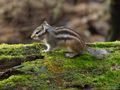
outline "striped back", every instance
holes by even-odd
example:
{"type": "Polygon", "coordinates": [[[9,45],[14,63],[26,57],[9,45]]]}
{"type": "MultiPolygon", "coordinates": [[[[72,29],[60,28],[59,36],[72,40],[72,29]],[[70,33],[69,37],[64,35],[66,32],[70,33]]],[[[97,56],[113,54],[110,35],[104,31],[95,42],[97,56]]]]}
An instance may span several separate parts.
{"type": "Polygon", "coordinates": [[[77,40],[80,44],[81,46],[85,47],[85,44],[84,39],[83,41],[79,34],[71,29],[64,27],[55,27],[55,31],[56,29],[55,34],[56,38],[66,40],[73,40],[71,39],[77,40]]]}

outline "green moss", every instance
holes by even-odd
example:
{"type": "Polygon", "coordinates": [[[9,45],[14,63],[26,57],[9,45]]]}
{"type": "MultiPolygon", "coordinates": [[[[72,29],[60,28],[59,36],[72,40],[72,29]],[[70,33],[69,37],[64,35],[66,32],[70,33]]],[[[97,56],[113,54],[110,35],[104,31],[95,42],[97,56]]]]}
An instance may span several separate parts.
{"type": "MultiPolygon", "coordinates": [[[[15,76],[14,75],[9,78],[2,81],[0,81],[0,88],[2,89],[6,89],[11,88],[12,89],[16,87],[17,83],[17,82],[21,82],[21,84],[25,82],[27,82],[30,77],[29,75],[25,75],[15,76]]],[[[24,85],[25,85],[25,84],[24,83],[24,85]]]]}
{"type": "Polygon", "coordinates": [[[2,89],[9,90],[7,89],[12,90],[13,90],[17,88],[20,90],[22,89],[23,90],[23,88],[26,88],[28,90],[32,88],[32,89],[37,90],[47,90],[45,89],[49,87],[48,86],[46,82],[38,78],[35,77],[37,76],[23,75],[16,75],[18,76],[14,75],[16,76],[12,76],[7,79],[3,81],[0,81],[0,88],[2,89]]]}
{"type": "Polygon", "coordinates": [[[15,56],[24,55],[28,55],[33,54],[40,53],[40,49],[43,47],[39,44],[35,43],[36,44],[17,44],[13,45],[3,44],[0,45],[0,55],[8,55],[15,56]]]}
{"type": "Polygon", "coordinates": [[[114,42],[98,42],[90,44],[87,44],[92,47],[105,48],[110,47],[108,48],[113,47],[117,47],[115,46],[119,47],[120,46],[120,42],[118,41],[114,42]]]}
{"type": "Polygon", "coordinates": [[[9,45],[5,44],[1,45],[0,50],[0,60],[4,60],[8,61],[6,59],[12,60],[15,58],[21,58],[26,59],[27,56],[36,55],[40,55],[46,56],[42,59],[35,59],[35,61],[28,61],[23,63],[18,67],[15,69],[17,70],[25,73],[21,75],[12,75],[9,77],[5,79],[0,81],[0,89],[8,89],[8,88],[12,90],[18,88],[22,89],[25,88],[28,90],[32,88],[32,90],[49,90],[47,89],[56,90],[74,90],[93,89],[108,90],[113,89],[113,90],[117,89],[119,90],[120,88],[120,53],[119,48],[120,42],[107,42],[105,43],[95,43],[88,46],[90,46],[94,48],[101,49],[106,49],[112,52],[109,55],[102,59],[98,59],[92,56],[91,54],[87,53],[78,57],[73,58],[71,59],[64,56],[65,51],[63,50],[58,50],[46,53],[41,53],[41,49],[44,47],[39,44],[35,43],[36,44],[29,44],[23,45],[25,44],[9,45]]]}

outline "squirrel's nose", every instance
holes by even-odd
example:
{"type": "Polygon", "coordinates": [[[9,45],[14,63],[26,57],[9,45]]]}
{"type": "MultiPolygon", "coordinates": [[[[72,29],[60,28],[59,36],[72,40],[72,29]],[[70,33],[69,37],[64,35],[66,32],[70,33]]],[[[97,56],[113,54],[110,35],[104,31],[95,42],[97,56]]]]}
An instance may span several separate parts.
{"type": "Polygon", "coordinates": [[[31,35],[31,38],[34,38],[34,35],[31,35]]]}

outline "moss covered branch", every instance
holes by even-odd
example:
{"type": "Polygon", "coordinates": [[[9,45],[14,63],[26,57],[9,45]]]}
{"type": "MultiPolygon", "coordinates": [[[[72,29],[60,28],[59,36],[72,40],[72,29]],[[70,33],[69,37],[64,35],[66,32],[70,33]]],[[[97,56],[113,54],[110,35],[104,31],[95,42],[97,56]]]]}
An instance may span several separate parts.
{"type": "Polygon", "coordinates": [[[94,57],[88,53],[84,53],[86,54],[71,59],[69,58],[65,58],[64,55],[65,50],[58,50],[46,53],[40,53],[43,48],[43,46],[42,45],[37,43],[29,44],[20,44],[12,45],[4,44],[0,45],[0,70],[1,74],[0,87],[1,90],[8,90],[6,89],[12,90],[16,89],[21,90],[49,90],[47,89],[56,90],[70,90],[91,89],[99,89],[103,90],[103,89],[107,90],[114,89],[120,89],[120,50],[119,45],[120,47],[120,42],[108,42],[104,43],[97,43],[89,44],[90,47],[96,48],[103,49],[103,48],[111,51],[111,53],[107,56],[101,60],[94,57]]]}

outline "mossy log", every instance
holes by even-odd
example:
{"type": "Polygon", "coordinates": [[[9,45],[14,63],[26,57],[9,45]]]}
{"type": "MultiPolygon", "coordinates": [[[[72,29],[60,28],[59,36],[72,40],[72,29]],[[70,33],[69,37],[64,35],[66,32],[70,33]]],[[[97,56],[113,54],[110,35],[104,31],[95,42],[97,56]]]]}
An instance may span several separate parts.
{"type": "Polygon", "coordinates": [[[94,57],[90,54],[86,53],[80,56],[73,58],[66,58],[64,55],[65,50],[57,50],[45,53],[40,52],[44,47],[40,44],[39,43],[27,44],[13,44],[15,45],[1,44],[0,47],[0,90],[84,90],[82,89],[92,90],[96,89],[101,90],[111,90],[109,89],[115,90],[119,90],[120,88],[120,42],[105,42],[101,43],[95,43],[89,44],[90,47],[98,49],[105,49],[110,51],[110,54],[102,59],[98,59],[94,57]]]}

